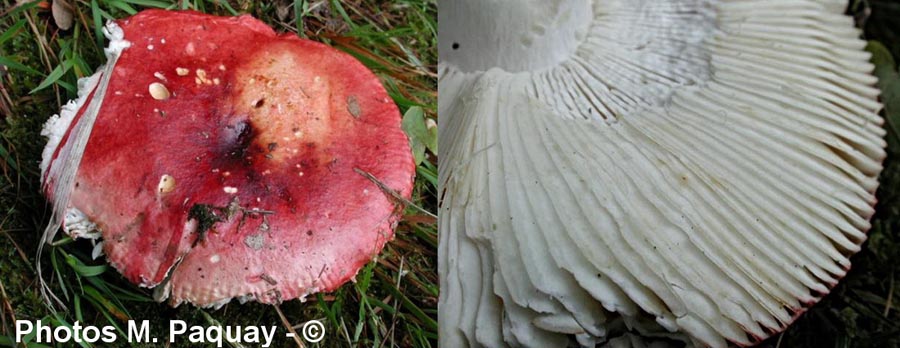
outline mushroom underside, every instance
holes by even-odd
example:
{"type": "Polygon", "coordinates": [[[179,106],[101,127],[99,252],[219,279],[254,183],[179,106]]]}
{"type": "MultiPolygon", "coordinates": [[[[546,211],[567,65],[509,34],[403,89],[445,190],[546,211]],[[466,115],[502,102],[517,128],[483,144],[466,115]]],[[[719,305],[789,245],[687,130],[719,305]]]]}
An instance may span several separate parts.
{"type": "Polygon", "coordinates": [[[440,159],[440,339],[443,346],[631,346],[643,339],[702,346],[751,345],[782,330],[836,285],[850,267],[850,259],[867,237],[885,145],[871,63],[851,19],[843,15],[844,1],[678,1],[442,2],[441,61],[439,69],[440,159]],[[508,10],[523,12],[525,33],[509,33],[509,46],[484,47],[502,26],[485,20],[508,10]],[[549,47],[565,52],[566,57],[545,54],[549,47]],[[572,11],[587,11],[593,15],[587,22],[572,11]],[[469,32],[485,32],[472,40],[469,32]]]}

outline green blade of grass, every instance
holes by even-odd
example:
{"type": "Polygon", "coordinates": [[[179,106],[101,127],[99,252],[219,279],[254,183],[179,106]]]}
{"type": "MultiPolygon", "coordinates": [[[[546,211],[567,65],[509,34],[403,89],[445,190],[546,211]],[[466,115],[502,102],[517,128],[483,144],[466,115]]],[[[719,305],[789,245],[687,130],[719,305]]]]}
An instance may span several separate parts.
{"type": "Polygon", "coordinates": [[[228,2],[227,0],[208,0],[212,3],[216,5],[226,9],[232,16],[238,16],[239,14],[228,2]]]}
{"type": "Polygon", "coordinates": [[[341,16],[344,21],[351,29],[355,29],[356,25],[348,15],[340,1],[336,0],[331,0],[331,4],[333,9],[337,11],[341,16]]]}
{"type": "MultiPolygon", "coordinates": [[[[58,261],[58,257],[59,253],[57,248],[54,248],[51,254],[51,264],[54,271],[58,279],[65,279],[62,275],[62,268],[58,261]]],[[[59,285],[65,299],[68,300],[69,296],[68,292],[67,287],[64,281],[60,281],[59,285]]]]}
{"type": "Polygon", "coordinates": [[[293,4],[293,8],[295,20],[295,25],[299,36],[306,38],[305,30],[303,24],[303,20],[308,12],[308,2],[305,0],[294,0],[293,4]]]}
{"type": "Polygon", "coordinates": [[[340,325],[340,324],[337,318],[337,313],[340,312],[334,309],[340,309],[340,305],[342,297],[342,291],[338,292],[337,300],[333,302],[329,305],[329,302],[325,301],[324,294],[321,293],[317,294],[317,302],[320,308],[325,314],[327,319],[336,327],[340,325]]]}
{"type": "Polygon", "coordinates": [[[64,254],[67,262],[70,267],[78,274],[83,277],[94,277],[104,273],[108,268],[108,266],[102,265],[94,266],[90,266],[86,265],[80,260],[73,256],[69,254],[64,254]]]}
{"type": "Polygon", "coordinates": [[[76,320],[80,322],[84,322],[84,318],[82,309],[81,304],[81,296],[77,294],[74,294],[73,299],[74,305],[73,307],[75,315],[76,320]]]}
{"type": "Polygon", "coordinates": [[[7,150],[6,147],[1,144],[0,145],[0,157],[2,157],[11,168],[16,171],[19,171],[18,165],[15,160],[10,154],[7,150]]]}
{"type": "Polygon", "coordinates": [[[152,0],[120,0],[128,4],[146,7],[150,8],[169,9],[173,8],[177,6],[177,2],[162,1],[152,0]]]}
{"type": "MultiPolygon", "coordinates": [[[[4,347],[17,348],[22,346],[16,343],[13,338],[7,337],[9,336],[0,335],[0,346],[4,347]]],[[[51,348],[51,346],[46,345],[39,343],[32,343],[27,343],[27,348],[51,348]]]]}
{"type": "Polygon", "coordinates": [[[138,11],[125,2],[118,0],[108,0],[107,3],[125,12],[130,15],[134,15],[138,11]]]}
{"type": "Polygon", "coordinates": [[[95,288],[89,285],[84,285],[83,288],[85,296],[93,302],[95,301],[99,308],[97,308],[108,312],[117,318],[124,321],[130,319],[127,313],[118,305],[104,296],[95,288]]]}
{"type": "Polygon", "coordinates": [[[104,37],[102,31],[103,24],[102,21],[102,11],[99,6],[96,0],[91,0],[90,4],[93,23],[94,34],[96,43],[98,49],[104,47],[104,37]]]}
{"type": "MultiPolygon", "coordinates": [[[[61,327],[66,327],[74,334],[75,331],[71,323],[70,323],[60,314],[49,316],[49,320],[52,324],[52,326],[61,327]]],[[[75,340],[73,339],[68,342],[70,343],[74,342],[84,348],[90,348],[94,346],[90,344],[83,340],[75,340]]]]}
{"type": "Polygon", "coordinates": [[[401,292],[393,285],[393,281],[381,272],[376,272],[376,275],[384,282],[391,285],[386,287],[390,293],[401,301],[402,306],[408,310],[417,318],[429,329],[436,332],[438,327],[437,321],[433,319],[401,292]]]}
{"type": "Polygon", "coordinates": [[[71,69],[74,64],[72,61],[65,60],[59,65],[49,74],[47,76],[38,86],[30,91],[29,94],[33,94],[36,92],[46,88],[50,86],[54,83],[58,81],[63,75],[71,69]]]}
{"type": "Polygon", "coordinates": [[[21,19],[10,27],[0,35],[0,45],[2,45],[11,39],[21,31],[26,23],[26,19],[21,19]]]}
{"type": "Polygon", "coordinates": [[[426,161],[421,165],[416,168],[417,174],[423,177],[430,184],[434,187],[438,187],[437,178],[437,174],[435,169],[428,167],[432,166],[430,162],[426,161]]]}

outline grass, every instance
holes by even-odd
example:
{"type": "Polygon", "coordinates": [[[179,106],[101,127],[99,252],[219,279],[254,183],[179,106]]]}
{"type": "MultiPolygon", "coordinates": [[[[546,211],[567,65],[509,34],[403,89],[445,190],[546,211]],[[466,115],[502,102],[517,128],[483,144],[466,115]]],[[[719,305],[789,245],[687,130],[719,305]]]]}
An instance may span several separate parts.
{"type": "MultiPolygon", "coordinates": [[[[13,346],[14,321],[42,319],[55,325],[71,325],[76,321],[96,326],[113,325],[123,330],[127,319],[150,320],[153,334],[163,337],[169,319],[180,319],[195,325],[279,325],[275,347],[297,346],[283,335],[288,326],[302,325],[308,319],[319,319],[325,324],[326,338],[319,343],[304,343],[310,347],[436,347],[437,323],[436,224],[432,212],[436,211],[436,130],[426,125],[436,119],[436,5],[434,0],[400,0],[396,1],[360,0],[344,1],[330,0],[260,1],[238,0],[69,0],[74,27],[66,31],[58,28],[47,1],[3,0],[0,12],[0,126],[0,346],[13,346]],[[106,20],[121,18],[151,7],[194,10],[221,15],[251,14],[278,30],[321,41],[352,54],[377,73],[404,115],[403,127],[411,137],[418,162],[414,195],[397,230],[396,239],[350,283],[333,293],[320,294],[306,302],[289,301],[277,307],[253,303],[241,305],[233,303],[213,312],[186,305],[175,308],[153,302],[148,290],[134,287],[101,261],[91,261],[89,242],[60,238],[43,254],[44,273],[69,310],[53,313],[42,303],[36,279],[35,258],[38,240],[50,212],[40,192],[38,161],[46,139],[39,135],[43,122],[68,100],[75,97],[77,79],[91,74],[103,62],[102,49],[106,43],[99,30],[106,20]]],[[[171,347],[202,347],[207,345],[178,342],[171,347]]],[[[123,338],[111,346],[152,346],[148,344],[130,345],[123,338]]]]}

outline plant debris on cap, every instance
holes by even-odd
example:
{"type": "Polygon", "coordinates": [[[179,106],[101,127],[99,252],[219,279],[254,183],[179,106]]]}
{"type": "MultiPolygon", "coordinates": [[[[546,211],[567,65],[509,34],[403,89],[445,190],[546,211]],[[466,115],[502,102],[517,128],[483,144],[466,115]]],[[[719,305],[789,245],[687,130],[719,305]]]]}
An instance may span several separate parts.
{"type": "Polygon", "coordinates": [[[850,267],[849,257],[860,250],[870,224],[885,144],[872,65],[842,0],[739,1],[691,0],[609,0],[516,1],[442,0],[439,5],[440,45],[439,83],[440,145],[440,343],[447,347],[640,345],[641,340],[703,346],[751,345],[780,331],[832,289],[850,267]]]}
{"type": "MultiPolygon", "coordinates": [[[[222,305],[233,298],[274,303],[336,288],[351,278],[391,239],[402,208],[393,196],[410,197],[415,169],[407,137],[401,130],[399,111],[375,75],[353,57],[323,44],[276,32],[251,16],[219,17],[190,12],[148,10],[112,24],[124,35],[117,40],[127,42],[110,75],[107,88],[77,172],[65,222],[66,231],[75,236],[88,236],[91,228],[102,232],[103,249],[110,263],[129,280],[146,287],[161,286],[158,293],[175,305],[185,301],[202,306],[222,305]]],[[[96,76],[81,81],[81,98],[49,121],[44,131],[50,138],[42,166],[49,196],[57,179],[52,168],[71,159],[60,157],[60,150],[72,135],[71,128],[85,113],[100,78],[96,76]]]]}

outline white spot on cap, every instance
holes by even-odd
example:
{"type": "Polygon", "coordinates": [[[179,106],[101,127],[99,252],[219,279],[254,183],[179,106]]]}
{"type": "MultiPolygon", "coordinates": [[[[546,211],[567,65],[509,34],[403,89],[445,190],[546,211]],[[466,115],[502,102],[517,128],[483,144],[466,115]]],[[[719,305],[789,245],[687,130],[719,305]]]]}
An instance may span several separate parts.
{"type": "Polygon", "coordinates": [[[189,69],[185,68],[177,67],[176,70],[176,72],[178,76],[185,76],[189,74],[189,69]]]}
{"type": "Polygon", "coordinates": [[[219,70],[224,71],[226,70],[226,67],[222,64],[221,63],[218,67],[219,70]]]}
{"type": "Polygon", "coordinates": [[[249,235],[245,238],[244,243],[249,247],[254,250],[261,250],[264,245],[264,234],[256,234],[254,235],[249,235]]]}
{"type": "Polygon", "coordinates": [[[170,94],[167,88],[162,83],[154,82],[149,85],[149,92],[152,97],[157,100],[164,100],[169,98],[170,94]]]}
{"type": "Polygon", "coordinates": [[[148,45],[147,48],[148,50],[152,50],[154,49],[154,45],[148,45]]]}
{"type": "Polygon", "coordinates": [[[163,44],[167,43],[166,42],[165,38],[161,38],[160,42],[163,44]]]}
{"type": "Polygon", "coordinates": [[[234,187],[227,186],[223,188],[223,190],[224,192],[230,194],[236,194],[238,191],[238,189],[234,187]]]}
{"type": "Polygon", "coordinates": [[[176,183],[175,179],[171,175],[165,174],[161,176],[158,186],[158,193],[167,193],[171,192],[175,189],[176,183]]]}
{"type": "Polygon", "coordinates": [[[217,255],[212,255],[210,258],[210,262],[216,264],[214,263],[218,263],[221,259],[220,256],[216,254],[217,255]]]}
{"type": "Polygon", "coordinates": [[[190,42],[186,45],[185,50],[185,52],[189,55],[194,55],[195,53],[195,47],[193,43],[194,42],[190,42]]]}
{"type": "Polygon", "coordinates": [[[208,74],[207,73],[204,69],[197,69],[196,72],[197,77],[196,77],[195,81],[197,84],[201,84],[212,85],[214,81],[207,78],[208,74]]]}
{"type": "Polygon", "coordinates": [[[153,76],[163,81],[166,81],[166,79],[164,75],[160,72],[155,72],[153,76]]]}

